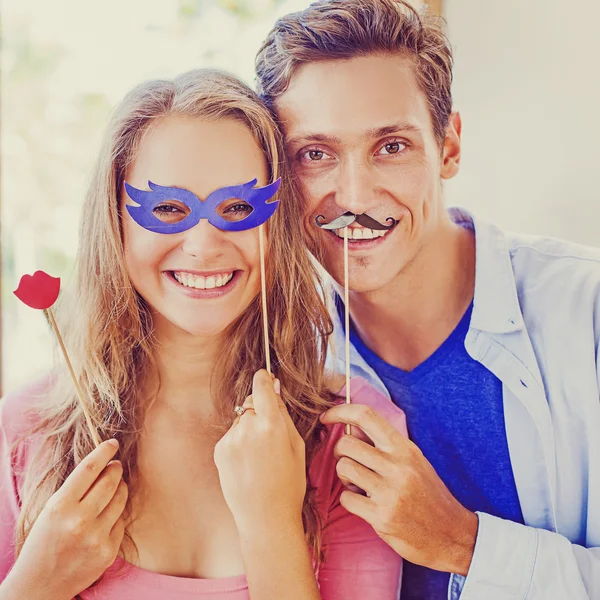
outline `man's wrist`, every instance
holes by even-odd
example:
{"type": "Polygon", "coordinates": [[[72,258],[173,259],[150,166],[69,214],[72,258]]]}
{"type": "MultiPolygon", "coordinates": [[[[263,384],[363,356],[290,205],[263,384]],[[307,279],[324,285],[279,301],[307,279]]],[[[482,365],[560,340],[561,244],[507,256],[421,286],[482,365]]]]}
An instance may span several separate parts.
{"type": "Polygon", "coordinates": [[[444,570],[466,577],[468,573],[472,560],[474,552],[477,536],[479,521],[477,514],[470,511],[466,511],[463,519],[459,521],[460,525],[457,529],[457,533],[450,557],[450,567],[444,570]]]}

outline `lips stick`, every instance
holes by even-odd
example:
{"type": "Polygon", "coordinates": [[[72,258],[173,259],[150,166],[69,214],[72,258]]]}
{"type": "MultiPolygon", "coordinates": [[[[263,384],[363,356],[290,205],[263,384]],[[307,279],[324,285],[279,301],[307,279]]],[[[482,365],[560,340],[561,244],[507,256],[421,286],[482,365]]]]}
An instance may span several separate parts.
{"type": "Polygon", "coordinates": [[[77,396],[93,441],[96,447],[100,446],[101,441],[94,426],[81,389],[53,313],[51,307],[55,302],[60,291],[60,278],[54,278],[42,271],[36,271],[33,276],[27,275],[22,276],[18,287],[13,293],[23,302],[32,308],[44,311],[53,329],[66,362],[75,387],[77,396]]]}

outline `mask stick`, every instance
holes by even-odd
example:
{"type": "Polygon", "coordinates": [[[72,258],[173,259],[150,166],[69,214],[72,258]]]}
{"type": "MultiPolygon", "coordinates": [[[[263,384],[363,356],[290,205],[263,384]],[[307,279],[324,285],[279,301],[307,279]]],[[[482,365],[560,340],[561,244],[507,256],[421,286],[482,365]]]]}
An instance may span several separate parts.
{"type": "Polygon", "coordinates": [[[270,347],[269,339],[267,306],[266,293],[265,257],[264,236],[264,224],[259,225],[259,247],[260,259],[261,281],[261,300],[262,306],[263,328],[264,343],[266,362],[266,367],[269,374],[271,374],[270,347]]]}

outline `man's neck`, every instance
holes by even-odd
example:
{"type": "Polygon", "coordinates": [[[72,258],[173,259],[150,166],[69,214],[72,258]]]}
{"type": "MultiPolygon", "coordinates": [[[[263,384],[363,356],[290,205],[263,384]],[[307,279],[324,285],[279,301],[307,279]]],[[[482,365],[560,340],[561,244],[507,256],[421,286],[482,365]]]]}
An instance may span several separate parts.
{"type": "Polygon", "coordinates": [[[410,371],[423,362],[437,350],[458,324],[473,298],[475,275],[475,239],[472,232],[448,221],[429,241],[410,264],[405,267],[391,283],[374,292],[350,294],[351,317],[361,340],[384,361],[405,371],[410,371]]]}

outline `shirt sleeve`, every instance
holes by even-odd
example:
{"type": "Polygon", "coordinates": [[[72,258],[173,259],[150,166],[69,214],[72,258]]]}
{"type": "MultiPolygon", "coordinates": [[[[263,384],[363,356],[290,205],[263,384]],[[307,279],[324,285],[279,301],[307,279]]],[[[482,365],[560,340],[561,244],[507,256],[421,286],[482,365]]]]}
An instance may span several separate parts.
{"type": "MultiPolygon", "coordinates": [[[[327,442],[321,453],[321,462],[318,475],[322,486],[329,486],[329,509],[323,536],[323,547],[325,554],[325,561],[320,570],[318,578],[322,600],[396,600],[399,596],[402,567],[402,558],[378,536],[371,526],[362,519],[348,512],[340,503],[340,495],[345,488],[335,472],[336,461],[333,455],[333,449],[337,441],[343,434],[343,425],[336,425],[330,430],[327,442]]],[[[361,378],[354,378],[351,383],[351,396],[354,403],[370,405],[402,432],[406,434],[405,418],[403,412],[361,378]]]]}
{"type": "Polygon", "coordinates": [[[467,578],[455,574],[451,576],[448,597],[452,600],[514,600],[544,600],[548,599],[591,600],[600,598],[600,548],[585,548],[572,543],[566,538],[556,533],[511,522],[483,513],[478,513],[479,528],[475,550],[467,578]]]}

